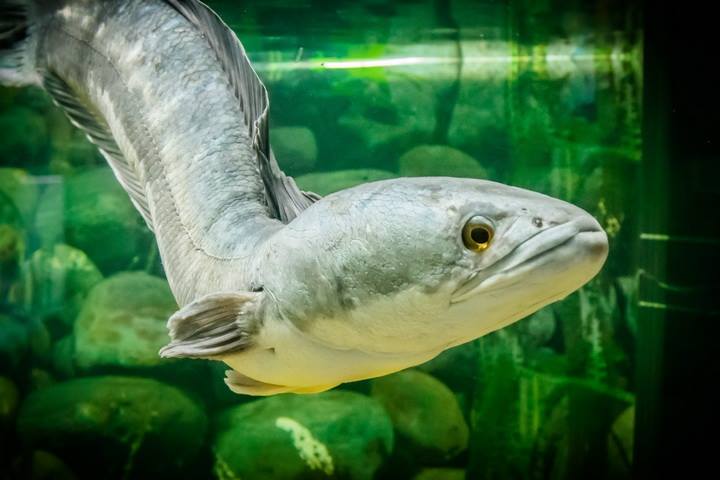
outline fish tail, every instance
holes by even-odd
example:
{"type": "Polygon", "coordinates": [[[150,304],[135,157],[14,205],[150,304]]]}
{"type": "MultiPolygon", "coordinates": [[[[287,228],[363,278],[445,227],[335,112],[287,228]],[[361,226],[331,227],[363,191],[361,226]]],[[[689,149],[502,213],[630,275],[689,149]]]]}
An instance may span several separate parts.
{"type": "Polygon", "coordinates": [[[32,0],[0,0],[0,84],[8,86],[21,86],[39,83],[39,79],[34,70],[34,50],[33,23],[30,16],[34,6],[32,0]]]}

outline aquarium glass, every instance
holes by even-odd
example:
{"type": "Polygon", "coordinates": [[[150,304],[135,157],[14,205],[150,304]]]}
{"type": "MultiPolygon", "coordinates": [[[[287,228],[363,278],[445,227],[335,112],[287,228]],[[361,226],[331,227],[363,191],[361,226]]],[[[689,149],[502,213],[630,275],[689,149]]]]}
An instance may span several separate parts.
{"type": "Polygon", "coordinates": [[[217,362],[160,359],[156,351],[168,341],[165,322],[176,309],[152,235],[97,151],[39,88],[0,88],[0,437],[0,478],[439,479],[629,479],[633,457],[638,234],[637,188],[641,157],[642,28],[639,8],[634,2],[494,0],[312,1],[271,0],[263,2],[208,1],[238,35],[270,94],[270,140],[279,164],[304,189],[323,195],[361,183],[404,176],[447,176],[483,178],[531,189],[575,203],[597,217],[609,236],[610,254],[602,273],[577,292],[504,329],[448,351],[418,367],[379,379],[346,384],[322,394],[258,398],[232,394],[223,383],[225,366],[217,362]]]}

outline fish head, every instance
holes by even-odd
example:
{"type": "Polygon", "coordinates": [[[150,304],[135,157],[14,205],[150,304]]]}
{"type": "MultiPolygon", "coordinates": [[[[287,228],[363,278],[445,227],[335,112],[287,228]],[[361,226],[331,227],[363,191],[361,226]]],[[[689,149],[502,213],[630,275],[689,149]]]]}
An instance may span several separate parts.
{"type": "Polygon", "coordinates": [[[341,347],[386,353],[443,349],[463,343],[503,327],[573,292],[598,273],[608,254],[607,236],[596,220],[585,211],[569,203],[534,192],[484,180],[437,177],[396,179],[366,184],[325,197],[298,216],[280,232],[272,247],[277,263],[271,289],[288,289],[288,294],[277,294],[284,314],[305,331],[324,342],[341,347]]]}
{"type": "Polygon", "coordinates": [[[508,325],[529,315],[547,305],[564,298],[592,279],[600,270],[608,255],[608,239],[600,224],[589,213],[574,205],[539,193],[495,183],[476,181],[463,202],[459,193],[455,198],[458,214],[455,218],[456,240],[458,235],[462,242],[456,242],[457,265],[463,267],[447,282],[454,287],[448,298],[447,321],[456,336],[452,341],[453,345],[463,343],[508,325]]]}

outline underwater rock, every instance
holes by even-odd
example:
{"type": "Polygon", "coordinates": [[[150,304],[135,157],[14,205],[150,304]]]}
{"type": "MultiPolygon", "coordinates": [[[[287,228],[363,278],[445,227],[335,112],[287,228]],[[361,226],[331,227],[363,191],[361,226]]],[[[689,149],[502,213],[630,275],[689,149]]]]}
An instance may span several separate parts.
{"type": "Polygon", "coordinates": [[[0,190],[0,224],[7,224],[13,226],[18,226],[22,224],[21,214],[12,199],[0,190]]]}
{"type": "Polygon", "coordinates": [[[425,461],[434,462],[450,459],[467,448],[469,433],[468,427],[453,392],[440,381],[425,373],[417,370],[407,370],[392,375],[372,380],[372,397],[378,400],[389,413],[398,436],[398,442],[407,442],[409,450],[425,461]]]}
{"type": "Polygon", "coordinates": [[[28,377],[30,390],[37,390],[49,387],[57,383],[51,373],[43,369],[39,368],[32,368],[29,373],[28,377]]]}
{"type": "Polygon", "coordinates": [[[0,224],[0,263],[3,267],[2,272],[4,277],[8,276],[10,273],[6,267],[17,264],[22,256],[22,252],[24,249],[24,244],[21,233],[19,229],[9,224],[0,224]]]}
{"type": "MultiPolygon", "coordinates": [[[[310,69],[293,69],[277,71],[264,77],[263,81],[272,93],[273,117],[270,139],[274,149],[275,139],[275,130],[277,125],[302,125],[312,132],[320,148],[318,152],[318,162],[325,169],[357,168],[370,166],[372,160],[363,149],[363,142],[353,130],[339,126],[336,121],[357,99],[357,92],[368,86],[368,81],[338,69],[333,72],[310,69]]],[[[276,152],[277,159],[282,167],[286,159],[276,152]]],[[[343,7],[337,4],[338,9],[343,7]]]]}
{"type": "Polygon", "coordinates": [[[35,165],[43,162],[47,153],[49,144],[47,126],[43,116],[28,108],[18,106],[0,110],[0,130],[3,134],[3,139],[0,143],[0,165],[20,166],[35,165]]]}
{"type": "MultiPolygon", "coordinates": [[[[482,28],[487,25],[485,18],[497,6],[489,4],[480,9],[471,3],[461,2],[452,2],[450,7],[454,12],[454,19],[459,23],[472,22],[471,18],[483,17],[472,24],[472,40],[463,40],[462,27],[460,31],[462,55],[464,59],[486,59],[487,61],[465,61],[460,72],[457,95],[447,133],[447,143],[451,146],[477,155],[485,167],[498,171],[506,171],[511,152],[510,135],[511,128],[509,114],[508,78],[512,77],[513,64],[502,59],[512,57],[513,42],[492,39],[493,37],[507,39],[507,33],[495,31],[491,27],[485,33],[482,28]]],[[[501,17],[505,13],[497,12],[501,17]]]]}
{"type": "Polygon", "coordinates": [[[11,380],[5,377],[0,377],[0,432],[13,423],[19,402],[19,394],[16,386],[11,380]]]}
{"type": "Polygon", "coordinates": [[[71,377],[75,375],[75,340],[73,335],[69,335],[62,338],[53,345],[52,358],[52,366],[55,373],[63,377],[71,377]]]}
{"type": "Polygon", "coordinates": [[[58,137],[54,131],[51,136],[52,150],[52,154],[48,166],[51,173],[57,175],[71,175],[81,170],[96,166],[102,166],[105,161],[96,147],[80,134],[80,130],[72,127],[72,134],[62,137],[58,137]]]}
{"type": "Polygon", "coordinates": [[[510,327],[517,335],[524,349],[536,348],[543,345],[549,341],[555,332],[556,326],[556,322],[554,310],[552,306],[548,306],[534,313],[530,316],[515,324],[510,327]]]}
{"type": "Polygon", "coordinates": [[[314,192],[320,195],[325,195],[364,183],[395,178],[397,175],[387,171],[372,169],[354,169],[350,170],[346,170],[327,172],[322,172],[306,174],[298,177],[295,180],[302,190],[314,192]]]}
{"type": "Polygon", "coordinates": [[[64,244],[56,244],[50,248],[37,250],[32,256],[28,264],[29,284],[32,288],[24,295],[30,298],[33,310],[49,323],[49,318],[58,320],[56,330],[66,330],[60,333],[66,333],[71,327],[90,289],[102,280],[103,276],[98,269],[82,251],[64,244]]]}
{"type": "Polygon", "coordinates": [[[338,126],[352,132],[361,142],[360,148],[366,155],[375,160],[371,165],[383,165],[376,159],[396,158],[402,152],[419,143],[426,143],[430,141],[435,127],[435,101],[436,89],[430,83],[402,77],[391,72],[387,76],[387,83],[382,81],[369,81],[356,86],[357,91],[364,91],[364,96],[354,98],[348,109],[341,114],[337,121],[338,126]]]}
{"type": "Polygon", "coordinates": [[[360,86],[353,97],[349,111],[338,120],[340,125],[351,127],[356,134],[362,137],[371,157],[396,160],[400,154],[415,145],[434,141],[444,142],[454,102],[455,83],[459,72],[459,51],[455,42],[446,40],[453,35],[446,32],[453,28],[444,11],[448,2],[394,2],[384,4],[383,21],[387,23],[387,39],[375,47],[383,58],[410,59],[388,68],[371,71],[355,71],[354,75],[365,75],[371,85],[360,86]],[[438,62],[413,62],[417,59],[444,59],[438,62]]]}
{"type": "Polygon", "coordinates": [[[19,391],[15,384],[11,379],[0,376],[0,474],[3,479],[8,478],[23,478],[7,473],[7,467],[10,463],[16,449],[14,447],[17,443],[15,437],[15,421],[19,404],[19,391]]]}
{"type": "Polygon", "coordinates": [[[49,333],[41,321],[34,318],[18,315],[0,315],[0,372],[12,372],[24,366],[25,362],[32,359],[39,363],[45,363],[49,358],[51,347],[51,339],[49,333]]]}
{"type": "Polygon", "coordinates": [[[0,303],[6,302],[14,288],[18,279],[20,271],[20,261],[24,255],[25,243],[20,230],[12,225],[0,223],[0,303]]]}
{"type": "Polygon", "coordinates": [[[374,400],[356,393],[344,391],[331,391],[313,395],[282,395],[259,400],[226,410],[216,421],[219,432],[214,442],[215,474],[221,480],[240,478],[271,478],[275,480],[335,478],[370,480],[391,451],[393,444],[392,424],[381,406],[374,400]]]}
{"type": "Polygon", "coordinates": [[[0,234],[0,241],[2,245],[2,252],[0,252],[1,261],[7,262],[12,253],[20,250],[11,246],[22,242],[23,235],[20,231],[29,225],[29,220],[35,207],[36,195],[35,185],[28,180],[29,176],[22,170],[5,168],[0,168],[0,226],[4,228],[0,234]]]}
{"type": "Polygon", "coordinates": [[[69,175],[94,166],[105,165],[105,161],[99,152],[96,146],[89,142],[84,133],[70,123],[65,115],[59,108],[45,114],[48,121],[52,151],[48,166],[51,173],[58,175],[69,175]]]}
{"type": "Polygon", "coordinates": [[[112,376],[103,376],[71,380],[33,392],[23,402],[17,421],[17,431],[25,446],[46,450],[68,461],[71,468],[83,477],[83,473],[94,479],[100,471],[107,478],[146,478],[153,476],[168,478],[185,472],[203,442],[207,421],[202,409],[179,390],[151,379],[112,376]]]}
{"type": "Polygon", "coordinates": [[[28,334],[28,342],[30,354],[35,364],[45,364],[49,362],[51,358],[52,348],[52,340],[50,332],[42,321],[35,317],[27,318],[25,323],[28,334]]]}
{"type": "MultiPolygon", "coordinates": [[[[477,345],[477,341],[471,341],[444,351],[430,361],[420,365],[416,368],[431,375],[439,380],[450,388],[458,398],[468,399],[474,392],[478,373],[477,370],[477,360],[478,356],[477,345]]],[[[460,406],[465,406],[462,402],[460,406]]]]}
{"type": "Polygon", "coordinates": [[[43,178],[44,187],[40,196],[34,219],[34,224],[33,233],[39,246],[48,248],[57,243],[66,243],[65,229],[67,220],[65,212],[66,208],[65,178],[57,175],[53,176],[49,175],[43,178]]]}
{"type": "Polygon", "coordinates": [[[12,204],[19,214],[19,220],[22,220],[24,225],[30,225],[37,204],[38,196],[38,189],[32,177],[24,170],[17,168],[0,168],[0,193],[5,194],[2,198],[12,204]]]}
{"type": "Polygon", "coordinates": [[[277,127],[272,130],[271,141],[273,151],[281,168],[289,175],[297,175],[310,171],[314,168],[317,161],[318,149],[315,136],[309,128],[305,127],[277,127]]]}
{"type": "Polygon", "coordinates": [[[30,471],[23,477],[32,480],[75,480],[77,477],[64,462],[54,455],[48,452],[38,450],[33,452],[30,462],[30,471]]]}
{"type": "Polygon", "coordinates": [[[613,424],[608,437],[608,473],[607,478],[616,479],[629,479],[633,478],[632,472],[634,441],[635,415],[635,406],[633,405],[620,414],[613,424]]]}
{"type": "Polygon", "coordinates": [[[4,373],[13,372],[26,360],[29,350],[29,333],[26,323],[22,320],[13,316],[4,315],[0,314],[0,372],[4,373]]]}
{"type": "MultiPolygon", "coordinates": [[[[40,88],[35,86],[19,88],[10,87],[15,93],[12,103],[16,105],[21,105],[30,109],[44,116],[58,110],[55,106],[50,96],[40,88]]],[[[66,122],[69,122],[60,111],[59,113],[66,122]]]]}
{"type": "Polygon", "coordinates": [[[420,471],[412,480],[465,480],[465,471],[461,469],[451,468],[427,468],[420,471]]]}
{"type": "Polygon", "coordinates": [[[85,252],[104,274],[129,269],[140,262],[150,249],[150,234],[143,221],[109,168],[96,168],[67,178],[65,189],[65,231],[67,243],[85,252]]]}
{"type": "Polygon", "coordinates": [[[442,145],[421,145],[406,152],[398,159],[400,176],[444,176],[461,177],[484,178],[488,177],[487,171],[472,157],[454,148],[442,145]]]}
{"type": "Polygon", "coordinates": [[[107,366],[120,367],[150,367],[169,362],[158,355],[159,349],[168,342],[166,326],[167,319],[177,310],[177,306],[166,281],[142,272],[123,272],[108,278],[97,284],[90,292],[76,320],[74,333],[75,343],[75,357],[77,366],[82,369],[107,366]]]}

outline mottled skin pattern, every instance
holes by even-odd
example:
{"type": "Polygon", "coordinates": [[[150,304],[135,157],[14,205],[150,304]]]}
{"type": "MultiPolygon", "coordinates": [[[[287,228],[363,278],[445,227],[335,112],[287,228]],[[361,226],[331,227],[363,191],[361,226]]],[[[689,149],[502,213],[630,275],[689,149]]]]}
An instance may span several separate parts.
{"type": "Polygon", "coordinates": [[[154,227],[168,279],[180,306],[204,294],[220,290],[243,290],[249,282],[246,265],[255,245],[281,226],[280,222],[269,217],[257,166],[239,105],[231,92],[226,78],[207,42],[183,17],[162,2],[142,0],[116,1],[73,1],[53,15],[38,31],[37,69],[54,71],[88,100],[107,121],[126,158],[135,163],[144,180],[154,227]]]}
{"type": "Polygon", "coordinates": [[[596,274],[607,256],[607,238],[597,222],[580,208],[536,193],[481,180],[442,178],[399,179],[362,185],[320,199],[286,225],[272,217],[241,109],[215,53],[197,29],[175,10],[159,0],[97,1],[74,0],[34,12],[35,23],[29,49],[34,76],[49,71],[61,78],[89,110],[108,125],[116,143],[143,187],[168,280],[181,309],[169,322],[176,343],[163,352],[169,356],[205,356],[227,362],[235,370],[226,381],[235,392],[263,395],[289,391],[304,392],[321,391],[343,382],[373,377],[421,363],[447,349],[505,326],[574,291],[596,274]],[[495,233],[488,249],[480,252],[469,249],[462,241],[462,230],[470,219],[480,219],[495,233]],[[222,349],[203,355],[219,336],[222,349]]]}

